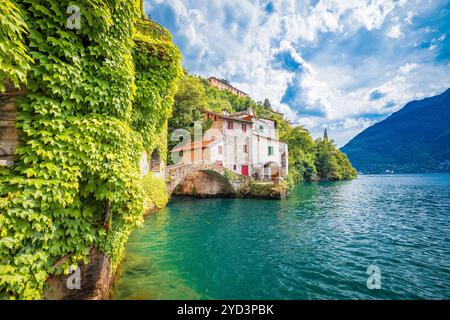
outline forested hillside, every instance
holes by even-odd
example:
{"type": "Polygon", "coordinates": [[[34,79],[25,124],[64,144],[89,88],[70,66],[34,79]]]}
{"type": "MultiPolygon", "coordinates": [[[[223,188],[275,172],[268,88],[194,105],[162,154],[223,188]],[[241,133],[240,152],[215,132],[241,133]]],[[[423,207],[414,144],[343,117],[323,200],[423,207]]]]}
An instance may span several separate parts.
{"type": "MultiPolygon", "coordinates": [[[[224,110],[231,112],[241,111],[252,108],[258,116],[269,118],[277,121],[280,139],[289,143],[289,169],[290,173],[288,179],[291,185],[297,182],[326,179],[331,180],[350,179],[355,178],[357,174],[345,155],[336,148],[332,140],[321,138],[314,140],[306,129],[300,126],[294,126],[281,115],[273,110],[268,99],[262,102],[256,102],[249,97],[241,97],[226,91],[219,90],[209,85],[206,79],[186,73],[175,96],[174,112],[172,118],[169,119],[169,131],[181,128],[193,130],[194,121],[203,121],[202,110],[206,109],[220,113],[224,110]]],[[[169,151],[177,142],[171,141],[169,145],[169,151]]],[[[208,124],[204,123],[204,129],[208,129],[208,124]]]]}
{"type": "Polygon", "coordinates": [[[383,173],[387,170],[400,173],[437,172],[450,171],[450,88],[443,93],[437,96],[409,103],[402,109],[381,122],[365,130],[346,145],[342,150],[347,153],[357,169],[366,173],[383,173]]]}

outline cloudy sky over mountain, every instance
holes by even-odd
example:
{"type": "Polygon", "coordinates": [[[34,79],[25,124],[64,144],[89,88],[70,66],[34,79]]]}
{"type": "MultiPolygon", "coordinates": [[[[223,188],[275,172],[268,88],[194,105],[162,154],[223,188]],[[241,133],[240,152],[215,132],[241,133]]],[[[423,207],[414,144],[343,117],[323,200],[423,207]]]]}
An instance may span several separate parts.
{"type": "Polygon", "coordinates": [[[286,0],[146,0],[146,11],[153,19],[167,27],[171,32],[184,57],[183,64],[190,72],[207,77],[213,75],[227,79],[257,100],[270,99],[275,109],[285,113],[294,123],[304,125],[315,136],[321,135],[324,127],[329,128],[330,135],[340,147],[362,130],[402,107],[408,101],[440,93],[450,86],[450,1],[438,0],[319,0],[304,1],[286,0]]]}

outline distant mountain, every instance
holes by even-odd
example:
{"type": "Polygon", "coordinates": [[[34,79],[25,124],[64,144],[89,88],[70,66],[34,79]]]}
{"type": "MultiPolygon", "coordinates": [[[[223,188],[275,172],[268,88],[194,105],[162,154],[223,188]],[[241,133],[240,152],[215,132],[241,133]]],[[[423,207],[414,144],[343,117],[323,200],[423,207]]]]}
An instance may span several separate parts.
{"type": "Polygon", "coordinates": [[[404,108],[362,132],[341,149],[349,158],[353,166],[359,171],[365,173],[383,173],[387,170],[400,173],[437,172],[450,172],[450,88],[440,95],[418,101],[413,101],[407,104],[404,108]]]}

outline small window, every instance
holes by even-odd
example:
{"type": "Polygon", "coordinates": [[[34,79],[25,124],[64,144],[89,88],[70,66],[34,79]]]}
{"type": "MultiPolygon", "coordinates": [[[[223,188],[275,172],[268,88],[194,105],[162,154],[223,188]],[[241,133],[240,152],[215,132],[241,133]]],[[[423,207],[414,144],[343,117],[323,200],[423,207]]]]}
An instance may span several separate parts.
{"type": "Polygon", "coordinates": [[[244,146],[244,153],[248,153],[248,145],[244,144],[243,148],[244,146]]]}
{"type": "Polygon", "coordinates": [[[274,154],[273,146],[268,146],[268,155],[270,156],[274,154]]]}
{"type": "Polygon", "coordinates": [[[262,132],[260,133],[264,132],[264,128],[261,124],[259,127],[259,132],[262,132]]]}
{"type": "Polygon", "coordinates": [[[229,121],[228,124],[228,129],[232,130],[234,128],[233,123],[234,122],[229,121]]]}
{"type": "Polygon", "coordinates": [[[223,147],[222,146],[218,146],[218,154],[221,155],[223,154],[223,147]]]}
{"type": "Polygon", "coordinates": [[[242,124],[242,129],[245,133],[247,130],[247,125],[246,124],[242,124]]]}
{"type": "Polygon", "coordinates": [[[237,167],[235,163],[233,166],[233,170],[237,170],[237,167]]]}
{"type": "Polygon", "coordinates": [[[214,119],[215,122],[216,120],[217,122],[218,118],[215,114],[214,119]]]}

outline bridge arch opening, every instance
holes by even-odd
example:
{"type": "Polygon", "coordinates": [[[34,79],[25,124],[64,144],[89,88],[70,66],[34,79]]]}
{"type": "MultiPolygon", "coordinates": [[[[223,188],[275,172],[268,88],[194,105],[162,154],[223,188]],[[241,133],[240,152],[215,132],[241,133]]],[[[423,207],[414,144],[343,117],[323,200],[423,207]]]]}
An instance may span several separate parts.
{"type": "Polygon", "coordinates": [[[181,180],[175,188],[173,192],[174,195],[178,195],[198,197],[231,197],[235,195],[235,190],[226,177],[216,171],[210,170],[198,170],[189,173],[185,176],[181,180]]]}

